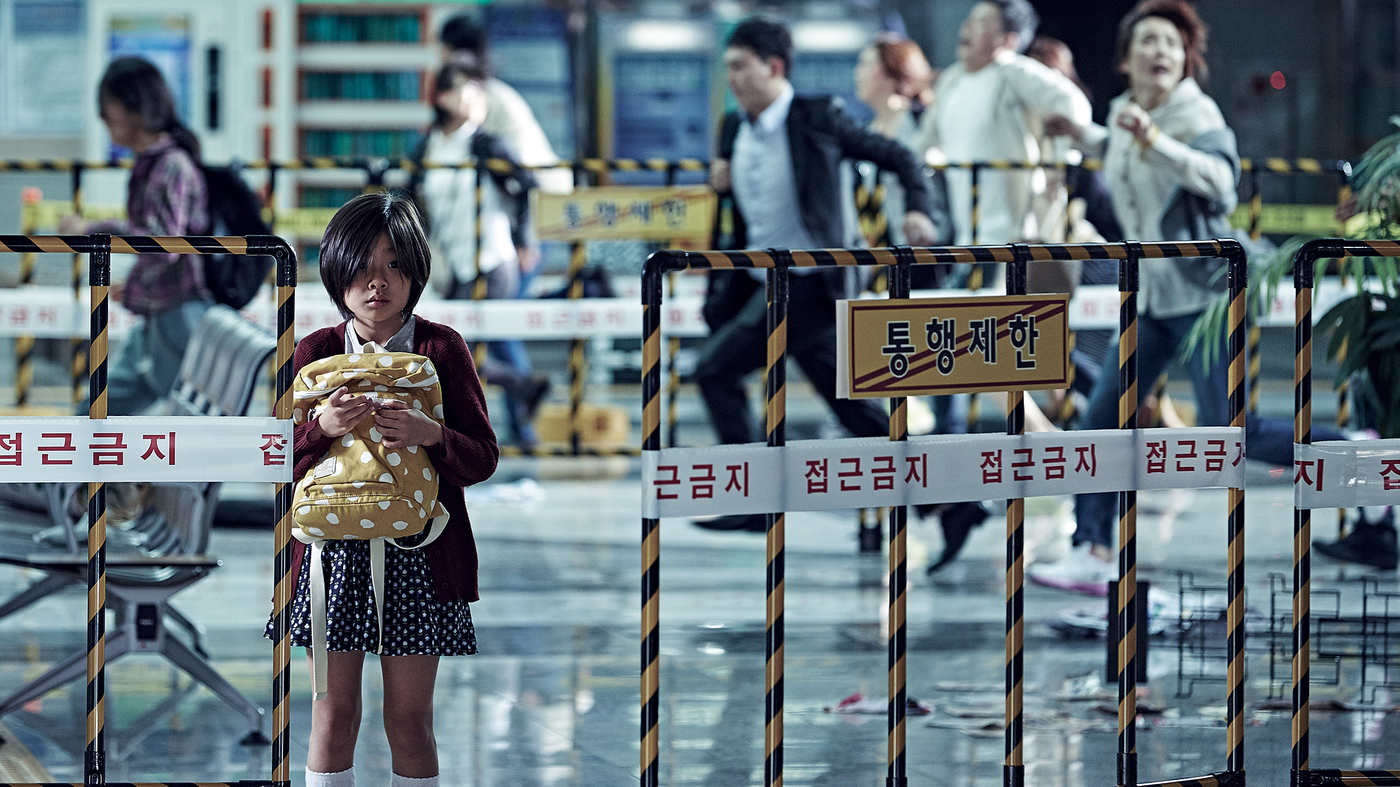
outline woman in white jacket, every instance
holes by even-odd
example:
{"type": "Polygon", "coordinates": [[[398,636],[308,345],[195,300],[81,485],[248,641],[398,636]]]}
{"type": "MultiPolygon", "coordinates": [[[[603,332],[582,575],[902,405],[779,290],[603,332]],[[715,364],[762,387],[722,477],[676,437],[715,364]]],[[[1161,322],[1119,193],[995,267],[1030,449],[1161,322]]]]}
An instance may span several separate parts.
{"type": "MultiPolygon", "coordinates": [[[[1107,128],[1080,124],[1063,117],[1046,118],[1046,131],[1074,137],[1088,155],[1101,155],[1115,213],[1126,238],[1147,242],[1209,239],[1234,235],[1227,218],[1235,207],[1239,164],[1235,138],[1214,101],[1203,92],[1197,79],[1205,75],[1206,26],[1186,0],[1143,0],[1123,19],[1119,31],[1115,57],[1130,86],[1110,104],[1107,128]]],[[[1222,259],[1143,259],[1139,264],[1137,377],[1145,382],[1154,380],[1173,363],[1182,342],[1204,309],[1225,287],[1222,259]]],[[[1111,564],[1116,493],[1077,495],[1074,549],[1069,560],[1032,568],[1030,578],[1043,584],[1102,595],[1116,572],[1111,564]]],[[[1184,362],[1191,376],[1200,426],[1228,425],[1225,364],[1219,361],[1206,371],[1197,356],[1184,362]]],[[[1249,418],[1246,426],[1250,457],[1283,465],[1292,462],[1292,424],[1283,420],[1249,418]]],[[[1117,348],[1108,353],[1080,428],[1107,429],[1117,426],[1117,348]]],[[[1151,387],[1139,385],[1140,399],[1151,387]]]]}

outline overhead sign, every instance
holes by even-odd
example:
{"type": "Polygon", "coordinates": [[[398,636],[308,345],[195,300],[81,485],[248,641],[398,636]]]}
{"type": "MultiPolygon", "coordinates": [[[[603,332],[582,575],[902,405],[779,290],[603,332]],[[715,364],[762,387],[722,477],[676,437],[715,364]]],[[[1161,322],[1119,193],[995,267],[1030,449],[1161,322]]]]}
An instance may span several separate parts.
{"type": "Polygon", "coordinates": [[[711,230],[717,204],[715,194],[708,186],[685,186],[681,187],[604,187],[584,189],[561,195],[534,192],[532,210],[539,239],[560,241],[613,240],[646,240],[670,243],[676,248],[707,249],[711,242],[711,230]]]}
{"type": "Polygon", "coordinates": [[[845,300],[837,302],[838,395],[845,399],[878,398],[957,393],[1064,388],[1068,381],[1066,326],[1069,296],[1062,294],[917,299],[845,300]]]}

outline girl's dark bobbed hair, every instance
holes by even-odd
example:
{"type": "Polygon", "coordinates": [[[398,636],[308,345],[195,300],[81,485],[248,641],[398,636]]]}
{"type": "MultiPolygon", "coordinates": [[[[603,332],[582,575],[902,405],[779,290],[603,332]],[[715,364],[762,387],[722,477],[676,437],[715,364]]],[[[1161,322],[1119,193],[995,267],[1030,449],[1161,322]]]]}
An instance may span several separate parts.
{"type": "Polygon", "coordinates": [[[320,247],[320,272],[324,286],[343,317],[350,319],[353,315],[345,304],[344,294],[358,275],[368,267],[373,250],[381,234],[387,234],[399,266],[398,270],[410,281],[410,292],[403,316],[411,314],[428,282],[430,270],[430,251],[419,210],[405,191],[392,190],[359,195],[343,205],[329,222],[320,247]]]}

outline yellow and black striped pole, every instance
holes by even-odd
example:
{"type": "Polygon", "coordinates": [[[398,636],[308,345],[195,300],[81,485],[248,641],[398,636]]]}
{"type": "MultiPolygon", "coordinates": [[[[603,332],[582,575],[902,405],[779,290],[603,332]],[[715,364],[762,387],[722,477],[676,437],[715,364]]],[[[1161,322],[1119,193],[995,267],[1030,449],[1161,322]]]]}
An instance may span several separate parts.
{"type": "MultiPolygon", "coordinates": [[[[1350,378],[1345,378],[1336,386],[1337,404],[1335,423],[1339,430],[1348,429],[1351,419],[1350,378]]],[[[1349,168],[1339,167],[1340,184],[1338,188],[1337,201],[1339,208],[1351,200],[1352,194],[1349,179],[1349,168]]],[[[1340,507],[1337,511],[1338,539],[1347,535],[1347,516],[1346,509],[1340,507]]],[[[1349,282],[1346,266],[1343,259],[1337,259],[1341,287],[1345,291],[1349,282]]],[[[1346,357],[1348,348],[1347,336],[1341,338],[1334,360],[1340,362],[1346,357]]],[[[1339,229],[1339,237],[1345,237],[1345,222],[1341,222],[1339,229]]],[[[1361,513],[1358,509],[1358,518],[1361,513]]]]}
{"type": "MultiPolygon", "coordinates": [[[[680,337],[673,336],[668,339],[667,370],[668,370],[666,391],[667,407],[667,444],[675,448],[679,443],[679,405],[680,375],[677,361],[681,346],[680,337]]],[[[667,283],[672,297],[676,296],[676,292],[678,273],[674,272],[667,273],[667,283]]]]}
{"type": "MultiPolygon", "coordinates": [[[[887,728],[887,774],[886,787],[907,787],[906,738],[907,684],[907,505],[890,508],[889,524],[888,693],[887,728]]],[[[914,254],[908,246],[895,247],[896,265],[887,269],[890,298],[908,298],[911,285],[914,254]]],[[[908,418],[907,397],[891,397],[890,404],[889,435],[891,441],[904,442],[908,440],[908,418]]]]}
{"type": "Polygon", "coordinates": [[[1251,193],[1249,212],[1249,237],[1257,242],[1262,236],[1261,220],[1262,212],[1262,178],[1260,169],[1251,167],[1249,180],[1251,193]]]}
{"type": "MultiPolygon", "coordinates": [[[[86,386],[88,374],[87,342],[77,337],[70,339],[70,375],[72,394],[72,402],[76,404],[82,402],[87,395],[86,386]]],[[[72,208],[74,215],[81,216],[83,203],[82,176],[84,165],[80,162],[75,162],[72,171],[72,208]]],[[[84,266],[81,253],[73,253],[71,260],[71,279],[75,300],[81,301],[84,273],[84,266]]]]}
{"type": "MultiPolygon", "coordinates": [[[[579,456],[582,452],[580,426],[580,413],[584,399],[588,370],[586,350],[587,338],[573,338],[570,343],[569,369],[570,375],[570,398],[569,439],[572,453],[579,456]]],[[[587,261],[587,246],[581,242],[572,242],[571,248],[568,298],[575,301],[584,297],[584,271],[587,261]]]]}
{"type": "MultiPolygon", "coordinates": [[[[293,322],[289,290],[295,284],[296,268],[294,252],[283,240],[270,236],[258,237],[255,245],[243,238],[198,236],[172,237],[127,236],[115,239],[105,233],[88,236],[0,236],[0,252],[19,253],[31,252],[89,254],[90,315],[89,324],[90,369],[87,394],[90,420],[102,420],[108,417],[109,303],[112,254],[190,253],[194,254],[225,253],[275,256],[282,260],[279,291],[284,293],[285,306],[279,310],[278,418],[289,419],[293,322]]],[[[85,748],[83,785],[105,785],[105,704],[106,498],[104,482],[90,482],[88,502],[87,620],[85,748]]],[[[286,771],[290,715],[286,705],[290,686],[287,608],[292,594],[285,577],[290,563],[290,526],[287,520],[291,486],[279,485],[276,513],[282,524],[279,529],[278,587],[274,592],[275,607],[274,630],[281,634],[276,652],[282,654],[273,687],[282,686],[275,719],[281,720],[279,738],[274,743],[274,782],[248,782],[284,787],[291,784],[286,771]]]]}
{"type": "MultiPolygon", "coordinates": [[[[1228,558],[1227,593],[1229,600],[1227,608],[1227,771],[1244,781],[1244,754],[1245,622],[1245,489],[1230,487],[1227,492],[1229,509],[1227,527],[1228,558]]],[[[1232,427],[1243,430],[1245,426],[1245,372],[1247,357],[1245,334],[1247,303],[1247,259],[1243,249],[1235,246],[1228,250],[1228,286],[1230,301],[1228,317],[1229,384],[1228,397],[1232,427]]]]}
{"type": "Polygon", "coordinates": [[[277,202],[278,172],[281,166],[276,162],[268,162],[268,167],[266,200],[263,215],[270,232],[276,233],[278,215],[277,208],[277,202]]]}
{"type": "MultiPolygon", "coordinates": [[[[970,222],[971,244],[975,246],[979,241],[979,232],[981,208],[980,199],[980,177],[983,164],[974,162],[970,165],[971,187],[971,217],[970,222]]],[[[967,429],[971,433],[977,430],[976,426],[980,419],[980,401],[976,392],[968,394],[967,429]]],[[[971,266],[967,283],[968,290],[975,294],[983,288],[985,275],[982,263],[974,262],[971,266]]]]}
{"type": "MultiPolygon", "coordinates": [[[[1367,770],[1311,769],[1310,763],[1309,715],[1310,685],[1311,510],[1294,506],[1294,553],[1292,631],[1292,739],[1290,787],[1393,787],[1400,784],[1400,770],[1367,770]]],[[[1316,260],[1355,256],[1400,257],[1400,243],[1392,241],[1355,241],[1336,239],[1323,239],[1307,242],[1294,256],[1295,316],[1295,444],[1310,445],[1312,425],[1312,301],[1316,260]]]]}
{"type": "MultiPolygon", "coordinates": [[[[105,747],[104,734],[105,712],[105,605],[106,589],[105,560],[106,510],[105,485],[101,482],[90,482],[88,504],[87,627],[86,744],[84,767],[85,784],[93,785],[105,783],[105,747]]],[[[92,235],[89,265],[91,355],[89,383],[89,418],[98,420],[107,418],[108,352],[108,295],[110,283],[111,236],[103,234],[92,235]]]]}
{"type": "MultiPolygon", "coordinates": [[[[640,762],[642,787],[660,787],[659,768],[659,519],[643,517],[642,521],[641,564],[641,696],[640,762]]],[[[643,360],[642,379],[643,396],[642,447],[645,456],[657,456],[661,448],[660,425],[661,364],[662,258],[654,255],[644,265],[642,281],[643,324],[642,347],[643,360]]]]}
{"type": "MultiPolygon", "coordinates": [[[[1291,786],[1303,787],[1308,783],[1309,751],[1310,641],[1310,579],[1311,509],[1295,507],[1294,516],[1292,627],[1292,665],[1291,786]]],[[[1299,252],[1294,269],[1295,301],[1295,444],[1311,444],[1312,350],[1312,262],[1299,252]]]]}
{"type": "MultiPolygon", "coordinates": [[[[291,579],[292,546],[291,504],[294,484],[280,483],[275,486],[274,604],[273,625],[274,639],[272,779],[278,787],[290,785],[291,707],[291,662],[290,617],[294,590],[291,579]]],[[[295,252],[277,237],[257,238],[261,245],[269,246],[277,261],[277,338],[275,383],[276,391],[274,416],[280,420],[291,420],[295,315],[295,295],[298,273],[295,252]]]]}
{"type": "MultiPolygon", "coordinates": [[[[15,405],[21,412],[29,403],[30,390],[33,383],[34,350],[37,339],[32,335],[22,335],[15,338],[14,342],[16,361],[15,388],[15,405]]],[[[37,189],[32,190],[26,189],[23,201],[21,224],[21,233],[27,236],[34,234],[37,228],[36,222],[37,204],[41,198],[37,189]]],[[[20,255],[18,285],[23,287],[33,284],[37,253],[30,251],[20,255]]]]}
{"type": "MultiPolygon", "coordinates": [[[[1005,635],[1005,755],[1003,769],[1003,787],[1025,787],[1025,776],[1023,742],[1024,598],[1024,499],[1008,499],[1006,516],[1005,635]]],[[[1029,246],[1016,243],[1013,247],[1016,259],[1006,266],[1006,295],[1025,295],[1027,291],[1027,264],[1031,257],[1029,246]]],[[[1008,391],[1006,425],[1007,435],[1023,435],[1025,427],[1025,391],[1008,391]]]]}
{"type": "MultiPolygon", "coordinates": [[[[1118,492],[1119,532],[1117,599],[1118,640],[1116,669],[1118,680],[1118,753],[1117,774],[1119,787],[1135,787],[1138,782],[1135,736],[1137,667],[1136,624],[1136,490],[1118,492]]],[[[1141,244],[1129,241],[1125,258],[1120,262],[1119,419],[1120,429],[1136,429],[1138,402],[1137,336],[1137,317],[1138,267],[1142,254],[1141,244]]]]}
{"type": "MultiPolygon", "coordinates": [[[[882,179],[884,174],[876,167],[873,171],[873,186],[866,186],[867,167],[856,167],[855,172],[855,203],[861,233],[868,247],[889,247],[892,242],[888,217],[885,210],[886,189],[882,179]]],[[[889,290],[888,277],[893,274],[893,269],[887,266],[880,266],[875,272],[869,286],[872,292],[880,293],[889,290]]]]}
{"type": "MultiPolygon", "coordinates": [[[[785,513],[766,513],[766,563],[765,686],[764,787],[781,787],[783,779],[785,529],[785,513]]],[[[789,267],[792,263],[792,254],[786,250],[772,249],[774,267],[767,271],[768,306],[767,311],[766,429],[768,447],[785,446],[785,374],[789,267]]]]}
{"type": "MultiPolygon", "coordinates": [[[[976,246],[979,242],[979,233],[981,208],[980,199],[980,176],[983,164],[979,163],[971,163],[970,171],[970,245],[976,246]]],[[[968,280],[968,289],[974,293],[983,287],[983,272],[979,263],[973,263],[968,280]]]]}
{"type": "MultiPolygon", "coordinates": [[[[489,174],[485,161],[478,161],[475,167],[474,202],[474,251],[475,273],[472,290],[472,300],[479,301],[486,299],[488,292],[488,283],[486,275],[481,266],[484,253],[484,204],[486,183],[489,174]]],[[[487,341],[479,341],[474,345],[473,360],[484,385],[486,381],[481,371],[487,356],[487,341]]]]}

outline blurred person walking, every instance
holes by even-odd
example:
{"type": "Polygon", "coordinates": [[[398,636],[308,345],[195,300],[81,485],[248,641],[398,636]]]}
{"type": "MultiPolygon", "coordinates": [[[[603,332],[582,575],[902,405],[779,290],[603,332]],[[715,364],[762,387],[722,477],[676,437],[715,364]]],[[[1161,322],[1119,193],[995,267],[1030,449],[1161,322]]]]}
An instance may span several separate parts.
{"type": "MultiPolygon", "coordinates": [[[[885,136],[862,129],[830,96],[796,97],[789,79],[793,50],[791,34],[780,22],[754,16],[737,25],[728,39],[724,55],[728,84],[740,108],[723,120],[718,154],[711,168],[711,183],[719,193],[732,194],[734,206],[734,248],[840,248],[843,232],[840,170],[844,159],[867,160],[898,175],[906,201],[901,227],[909,243],[926,246],[935,232],[928,214],[928,187],[910,150],[885,136]]],[[[715,431],[722,443],[745,443],[757,438],[743,379],[765,365],[767,340],[764,271],[711,271],[703,314],[711,330],[701,349],[695,373],[715,431]]],[[[848,431],[859,437],[887,435],[888,415],[873,401],[836,398],[835,298],[844,296],[844,277],[839,269],[793,269],[789,273],[788,353],[848,431]]],[[[695,523],[709,529],[764,532],[764,515],[723,517],[695,523]]]]}
{"type": "MultiPolygon", "coordinates": [[[[538,120],[523,96],[508,84],[492,75],[489,44],[485,31],[470,14],[462,13],[449,18],[440,29],[439,39],[443,49],[444,62],[449,63],[458,58],[467,57],[474,68],[480,68],[486,75],[483,81],[486,99],[486,110],[482,126],[483,130],[511,143],[521,166],[532,168],[553,167],[561,162],[538,120]]],[[[567,193],[572,190],[572,172],[566,168],[537,171],[536,179],[540,188],[549,193],[567,193]]]]}
{"type": "MultiPolygon", "coordinates": [[[[98,108],[113,144],[132,150],[136,156],[127,185],[126,219],[88,223],[75,215],[61,218],[59,231],[64,234],[110,233],[115,235],[174,236],[203,234],[209,230],[208,192],[200,166],[200,142],[179,118],[171,91],[155,65],[138,57],[124,57],[111,61],[98,86],[98,108]]],[[[142,320],[128,336],[108,368],[108,415],[136,415],[166,394],[175,382],[190,338],[212,301],[199,255],[184,254],[141,254],[122,284],[113,287],[113,297],[142,320]]]]}
{"type": "MultiPolygon", "coordinates": [[[[875,114],[867,129],[912,149],[919,135],[919,120],[932,100],[933,71],[918,44],[895,34],[881,33],[859,55],[854,80],[857,98],[875,114]]],[[[932,245],[944,245],[952,241],[951,220],[947,211],[946,185],[942,173],[934,172],[926,180],[930,188],[930,218],[936,226],[932,245]]],[[[875,169],[865,173],[864,185],[872,195],[877,185],[884,187],[883,209],[887,216],[903,216],[905,201],[904,191],[897,173],[875,169]]],[[[901,225],[890,221],[888,228],[890,245],[906,245],[906,239],[901,225]]],[[[942,266],[918,266],[914,272],[916,280],[925,274],[942,272],[942,266]]],[[[936,287],[937,281],[915,283],[915,289],[936,287]]]]}
{"type": "MultiPolygon", "coordinates": [[[[918,44],[905,38],[883,32],[860,54],[854,77],[857,97],[875,113],[869,129],[910,148],[919,137],[919,119],[933,100],[931,88],[933,71],[918,44]]],[[[956,504],[915,506],[916,515],[923,518],[937,511],[944,540],[943,553],[927,570],[932,574],[956,559],[972,529],[987,519],[991,512],[980,502],[965,502],[956,504]]],[[[930,189],[930,215],[935,229],[932,245],[948,245],[953,241],[953,228],[947,205],[947,188],[943,172],[925,173],[930,189]]],[[[932,396],[935,434],[966,433],[969,398],[965,395],[932,396]]],[[[865,175],[865,189],[873,195],[877,186],[884,186],[884,215],[902,216],[905,204],[905,193],[895,173],[876,170],[865,175]]],[[[915,290],[941,287],[949,266],[915,266],[911,273],[915,290]]],[[[905,245],[904,229],[891,222],[887,227],[891,245],[905,245]]]]}
{"type": "MultiPolygon", "coordinates": [[[[916,149],[930,164],[1000,161],[1035,164],[1041,162],[1042,117],[1052,114],[1068,117],[1083,125],[1090,122],[1091,109],[1082,91],[1060,73],[1021,54],[1032,41],[1039,20],[1028,0],[984,0],[975,4],[960,28],[957,62],[945,69],[935,85],[933,106],[922,117],[916,149]]],[[[972,212],[972,172],[958,167],[946,172],[957,245],[1003,243],[1036,238],[1038,230],[1030,210],[1032,192],[1044,189],[1044,174],[1037,170],[983,170],[978,174],[980,219],[974,228],[972,212]]],[[[1054,153],[1058,159],[1065,145],[1057,142],[1054,153]]]]}
{"type": "MultiPolygon", "coordinates": [[[[1235,137],[1215,102],[1203,92],[1207,27],[1187,0],[1143,0],[1120,22],[1115,58],[1130,87],[1110,104],[1107,128],[1059,117],[1046,117],[1047,131],[1072,136],[1090,155],[1101,154],[1115,213],[1127,237],[1147,241],[1181,241],[1234,236],[1228,218],[1236,204],[1236,186],[1240,169],[1235,137]]],[[[1137,330],[1138,380],[1151,382],[1170,367],[1191,327],[1226,285],[1221,258],[1141,259],[1137,330]]],[[[1099,493],[1076,495],[1077,524],[1068,560],[1033,567],[1028,573],[1033,580],[1046,585],[1102,595],[1117,572],[1111,560],[1117,494],[1099,493]]],[[[1198,426],[1221,426],[1229,424],[1224,338],[1217,360],[1208,370],[1202,367],[1200,346],[1184,360],[1195,394],[1198,426]]],[[[1290,420],[1246,418],[1246,438],[1250,458],[1277,464],[1292,464],[1292,426],[1290,420]]],[[[1118,354],[1116,342],[1105,357],[1080,428],[1109,430],[1117,426],[1118,354]]],[[[1315,440],[1343,439],[1336,431],[1314,428],[1315,440]]],[[[1150,385],[1139,385],[1139,404],[1150,391],[1150,385]]]]}
{"type": "MultiPolygon", "coordinates": [[[[477,234],[477,169],[469,167],[416,168],[409,189],[421,197],[430,238],[447,262],[449,276],[448,299],[474,299],[476,288],[484,284],[486,300],[521,298],[521,277],[535,266],[539,255],[530,238],[529,190],[536,185],[532,175],[517,165],[515,152],[507,141],[486,130],[483,122],[488,113],[485,67],[470,54],[461,54],[440,68],[434,82],[434,121],[413,160],[427,164],[456,165],[475,160],[497,159],[512,162],[507,170],[491,169],[481,194],[480,238],[477,234]]],[[[481,371],[487,381],[502,386],[506,393],[508,422],[513,443],[528,451],[537,441],[532,419],[550,384],[547,376],[535,375],[523,340],[490,340],[481,371]]]]}

